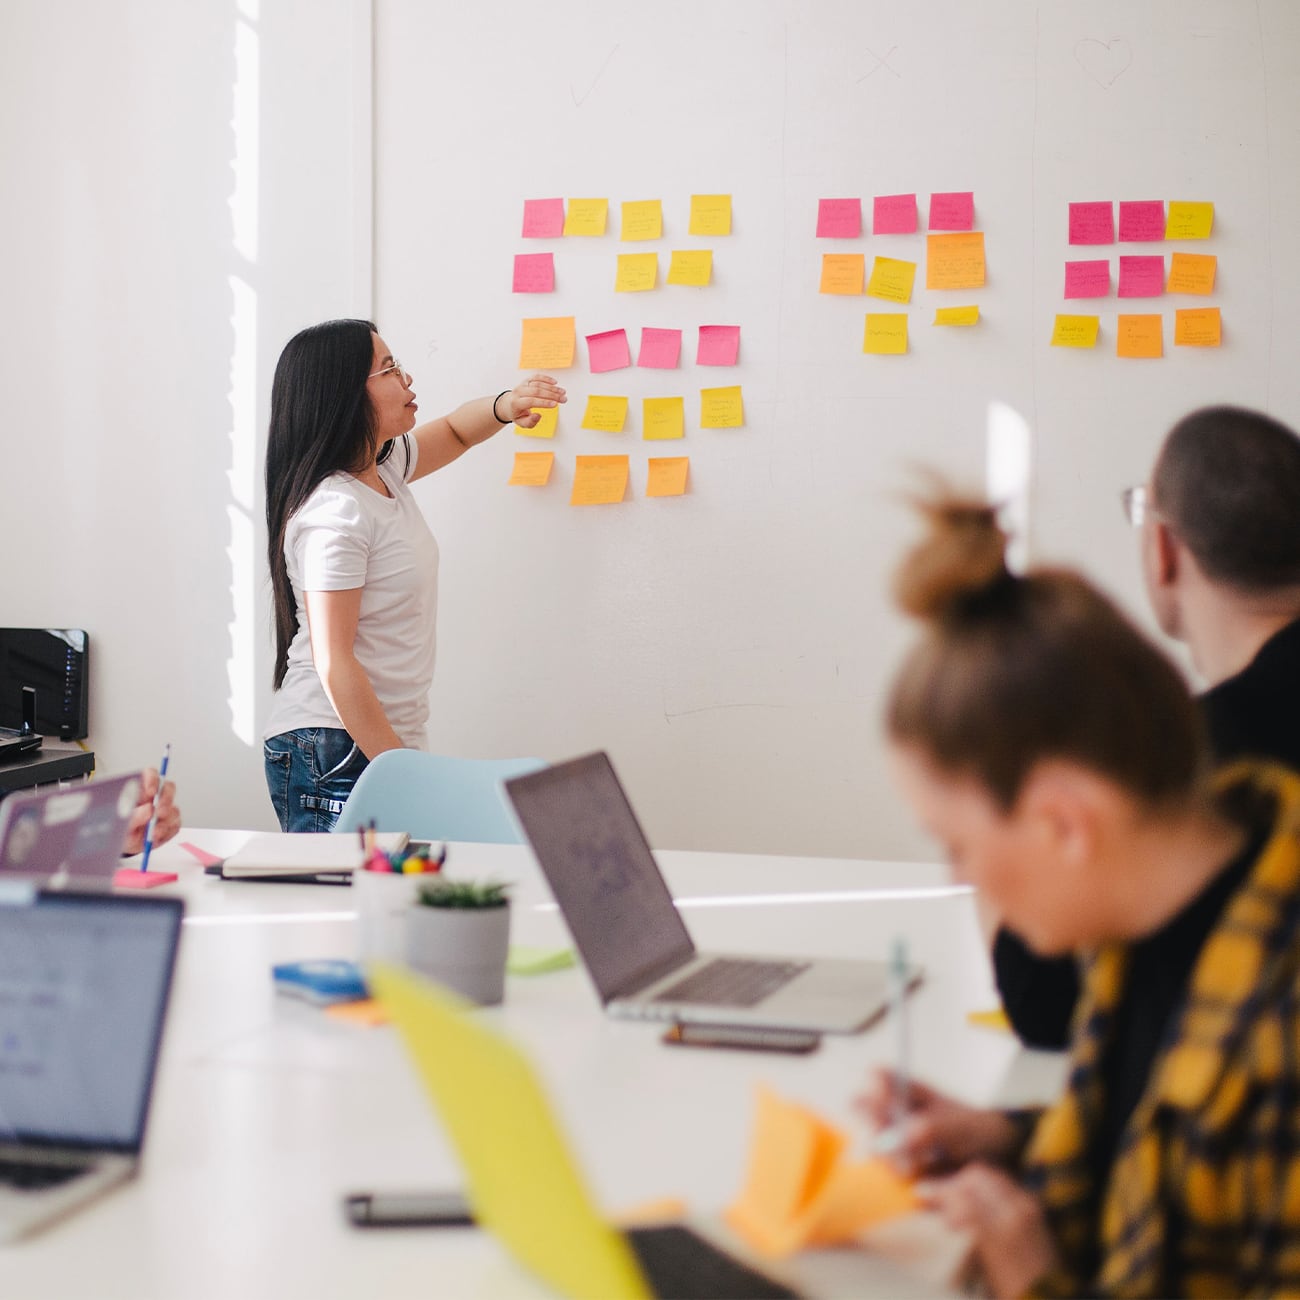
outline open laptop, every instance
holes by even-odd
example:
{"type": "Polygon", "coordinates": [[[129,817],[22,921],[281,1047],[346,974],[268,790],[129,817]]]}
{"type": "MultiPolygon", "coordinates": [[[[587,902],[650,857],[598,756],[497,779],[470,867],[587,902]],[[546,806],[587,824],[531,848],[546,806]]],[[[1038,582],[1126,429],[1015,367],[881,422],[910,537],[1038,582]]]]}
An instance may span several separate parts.
{"type": "Polygon", "coordinates": [[[145,1130],[183,911],[181,899],[29,890],[25,901],[9,890],[0,904],[0,1242],[12,1240],[41,1228],[136,1172],[145,1130]]]}
{"type": "Polygon", "coordinates": [[[617,1016],[684,1022],[741,1024],[847,1033],[863,1028],[887,1008],[892,990],[887,962],[703,954],[696,950],[606,753],[597,752],[504,782],[515,813],[544,873],[605,1008],[617,1016]]]}
{"type": "Polygon", "coordinates": [[[551,1107],[527,1058],[509,1041],[468,1017],[466,1002],[401,968],[377,965],[367,970],[369,982],[402,1036],[462,1164],[475,1220],[499,1239],[516,1258],[560,1294],[620,1300],[652,1296],[734,1298],[792,1297],[797,1293],[745,1265],[684,1226],[673,1224],[620,1231],[603,1219],[592,1200],[551,1107]]]}

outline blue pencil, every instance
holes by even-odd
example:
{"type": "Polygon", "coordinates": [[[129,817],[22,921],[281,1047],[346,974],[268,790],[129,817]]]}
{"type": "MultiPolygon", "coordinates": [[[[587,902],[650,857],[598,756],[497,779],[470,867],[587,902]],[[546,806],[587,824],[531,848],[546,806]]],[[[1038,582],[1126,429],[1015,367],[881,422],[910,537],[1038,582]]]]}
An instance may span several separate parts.
{"type": "Polygon", "coordinates": [[[146,830],[143,849],[143,856],[140,869],[142,873],[147,872],[152,849],[157,817],[157,806],[167,774],[170,754],[170,742],[165,747],[164,753],[160,765],[158,786],[153,799],[150,818],[146,830]]]}

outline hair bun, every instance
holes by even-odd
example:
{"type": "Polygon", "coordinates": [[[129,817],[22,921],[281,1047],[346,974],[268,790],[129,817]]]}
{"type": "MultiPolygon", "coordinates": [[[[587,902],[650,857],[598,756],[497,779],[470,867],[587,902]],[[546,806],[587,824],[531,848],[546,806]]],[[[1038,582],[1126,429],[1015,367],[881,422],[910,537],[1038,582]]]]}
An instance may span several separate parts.
{"type": "Polygon", "coordinates": [[[906,613],[925,620],[940,620],[969,605],[972,600],[997,588],[1010,577],[1006,562],[1007,535],[997,522],[997,508],[979,500],[944,491],[912,502],[927,522],[927,536],[905,556],[894,577],[894,593],[897,604],[906,613]]]}

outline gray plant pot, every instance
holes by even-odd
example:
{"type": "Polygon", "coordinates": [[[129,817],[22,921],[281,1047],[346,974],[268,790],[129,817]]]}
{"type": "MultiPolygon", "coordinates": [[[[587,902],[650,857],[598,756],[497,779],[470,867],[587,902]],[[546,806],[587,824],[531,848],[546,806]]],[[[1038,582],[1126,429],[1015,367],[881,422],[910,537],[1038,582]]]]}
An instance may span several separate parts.
{"type": "Polygon", "coordinates": [[[414,904],[409,908],[406,927],[407,961],[412,968],[481,1005],[495,1005],[503,1000],[506,963],[509,943],[510,909],[508,901],[504,906],[484,909],[443,908],[414,904]]]}

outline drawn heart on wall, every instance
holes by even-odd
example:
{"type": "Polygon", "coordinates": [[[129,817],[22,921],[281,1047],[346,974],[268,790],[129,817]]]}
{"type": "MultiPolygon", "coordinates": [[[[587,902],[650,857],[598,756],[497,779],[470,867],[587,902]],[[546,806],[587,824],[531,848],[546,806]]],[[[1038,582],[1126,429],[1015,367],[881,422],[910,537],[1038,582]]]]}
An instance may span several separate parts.
{"type": "Polygon", "coordinates": [[[1128,42],[1119,37],[1106,42],[1091,38],[1078,41],[1074,48],[1074,57],[1087,75],[1095,82],[1104,88],[1111,86],[1126,70],[1131,63],[1132,55],[1128,42]]]}

